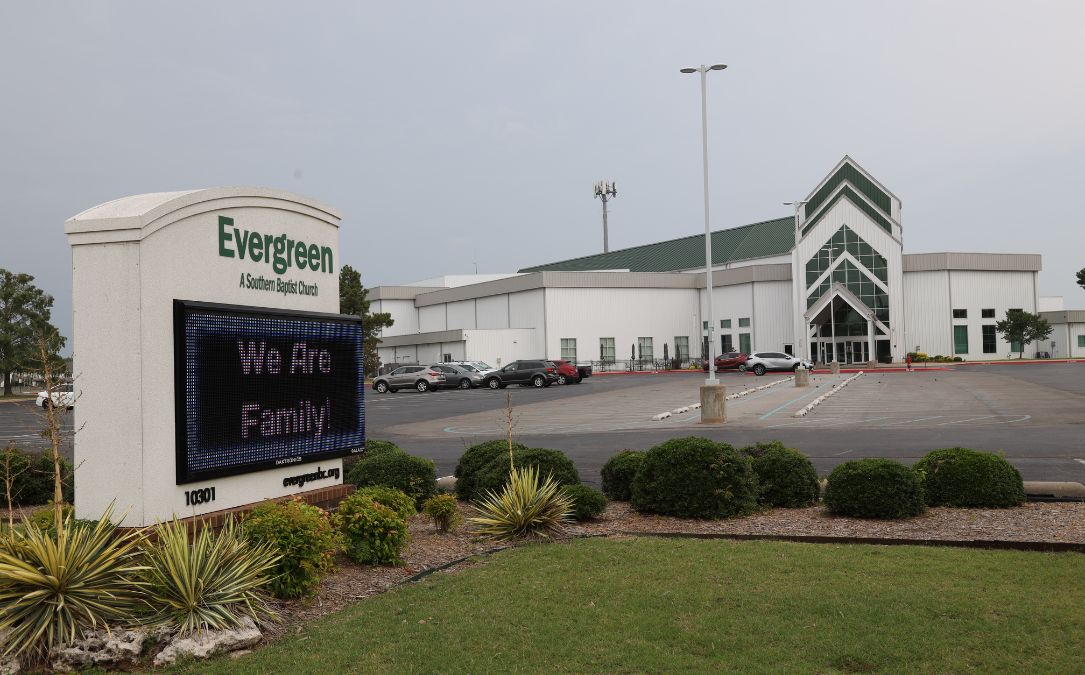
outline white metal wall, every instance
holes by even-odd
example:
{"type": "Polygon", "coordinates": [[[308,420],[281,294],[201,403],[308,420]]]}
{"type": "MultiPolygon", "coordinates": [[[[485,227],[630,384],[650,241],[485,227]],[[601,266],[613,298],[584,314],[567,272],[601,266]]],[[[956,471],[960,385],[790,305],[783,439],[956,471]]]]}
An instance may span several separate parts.
{"type": "MultiPolygon", "coordinates": [[[[757,327],[753,337],[752,348],[757,351],[783,351],[785,344],[792,344],[797,351],[793,336],[794,326],[792,304],[792,282],[788,281],[774,281],[752,283],[754,300],[752,323],[757,327]]],[[[737,339],[735,343],[737,349],[737,339]]]]}
{"type": "Polygon", "coordinates": [[[399,335],[411,334],[419,332],[418,321],[418,313],[413,300],[378,300],[371,303],[370,311],[375,313],[380,312],[388,312],[395,323],[391,326],[382,330],[381,336],[389,337],[399,335]]]}
{"type": "Polygon", "coordinates": [[[1054,329],[1051,336],[1046,342],[1048,348],[1053,340],[1056,344],[1052,356],[1056,358],[1085,358],[1085,347],[1077,345],[1081,336],[1085,336],[1085,323],[1078,322],[1054,324],[1054,329]]]}
{"type": "Polygon", "coordinates": [[[446,305],[443,304],[418,307],[418,314],[419,332],[434,332],[446,330],[445,320],[446,316],[446,305]]]}
{"type": "Polygon", "coordinates": [[[447,303],[447,325],[446,329],[471,329],[476,328],[475,319],[475,299],[447,303]]]}
{"type": "Polygon", "coordinates": [[[508,299],[509,314],[507,328],[541,328],[545,331],[544,289],[540,288],[531,290],[509,294],[508,299]]]}
{"type": "MultiPolygon", "coordinates": [[[[951,325],[968,325],[968,353],[959,355],[968,360],[976,360],[1005,358],[1009,354],[1011,345],[998,335],[996,350],[994,354],[983,354],[982,349],[982,325],[993,325],[996,321],[1004,319],[1008,309],[1017,308],[1036,313],[1037,293],[1036,272],[1006,271],[955,271],[949,271],[949,292],[951,309],[967,309],[967,319],[951,319],[951,325]],[[981,319],[982,308],[995,308],[995,319],[981,319]]],[[[1050,351],[1050,339],[1045,345],[1031,344],[1026,347],[1026,355],[1034,355],[1038,351],[1050,351]]],[[[953,336],[951,327],[949,334],[949,350],[940,353],[953,356],[953,336]]]]}
{"type": "Polygon", "coordinates": [[[662,359],[663,345],[667,343],[669,356],[674,357],[675,336],[688,337],[692,356],[699,356],[700,318],[696,291],[692,289],[624,288],[547,288],[546,293],[546,336],[545,355],[549,358],[561,358],[561,338],[576,338],[577,361],[596,361],[600,359],[599,339],[605,337],[615,338],[615,359],[626,360],[639,337],[652,337],[653,357],[662,359]]]}
{"type": "Polygon", "coordinates": [[[942,270],[925,272],[908,272],[903,275],[905,302],[905,352],[921,351],[931,355],[952,353],[953,345],[952,340],[951,313],[949,287],[949,271],[942,270]]]}
{"type": "Polygon", "coordinates": [[[499,328],[509,328],[509,298],[507,294],[494,296],[482,297],[476,300],[477,323],[476,328],[480,329],[499,328]]]}

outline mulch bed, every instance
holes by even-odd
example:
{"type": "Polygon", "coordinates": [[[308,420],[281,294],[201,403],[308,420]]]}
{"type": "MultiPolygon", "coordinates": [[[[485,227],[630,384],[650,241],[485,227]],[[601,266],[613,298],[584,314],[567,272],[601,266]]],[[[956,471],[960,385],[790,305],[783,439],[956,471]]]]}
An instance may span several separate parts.
{"type": "MultiPolygon", "coordinates": [[[[637,534],[652,535],[703,535],[814,536],[855,539],[970,541],[999,541],[1085,544],[1085,503],[1030,503],[1014,509],[971,509],[931,508],[919,517],[896,521],[866,520],[828,515],[822,507],[795,509],[774,509],[742,518],[714,521],[690,520],[636,513],[627,503],[611,502],[600,519],[570,526],[564,538],[637,534]]],[[[313,597],[295,601],[277,601],[273,604],[282,617],[282,622],[264,628],[265,643],[291,633],[300,633],[312,620],[336,612],[357,601],[385,591],[424,572],[452,565],[449,572],[473,565],[469,558],[500,548],[499,544],[474,537],[463,524],[454,533],[436,534],[431,520],[418,514],[410,522],[411,541],[405,553],[403,567],[359,566],[341,558],[338,570],[324,579],[313,597]]],[[[466,518],[473,514],[471,506],[460,503],[461,514],[466,518]]]]}

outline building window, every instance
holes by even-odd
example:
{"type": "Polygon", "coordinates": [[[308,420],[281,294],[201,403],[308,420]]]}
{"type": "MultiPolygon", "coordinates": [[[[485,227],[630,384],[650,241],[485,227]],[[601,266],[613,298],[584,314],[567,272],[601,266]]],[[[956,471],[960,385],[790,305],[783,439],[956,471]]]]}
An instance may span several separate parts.
{"type": "Polygon", "coordinates": [[[653,338],[649,337],[638,337],[638,358],[645,360],[653,360],[653,338]]]}
{"type": "Polygon", "coordinates": [[[995,326],[991,325],[984,325],[982,328],[982,352],[985,354],[992,354],[996,353],[996,338],[997,340],[995,326]]]}
{"type": "Polygon", "coordinates": [[[1080,347],[1085,348],[1085,335],[1078,335],[1077,337],[1077,341],[1078,347],[1080,347]]]}
{"type": "MultiPolygon", "coordinates": [[[[749,354],[751,350],[751,337],[750,333],[739,333],[739,350],[743,353],[749,354]]],[[[740,324],[741,326],[741,319],[740,324]]]]}
{"type": "Polygon", "coordinates": [[[967,309],[952,309],[952,317],[955,319],[967,319],[967,309]]]}
{"type": "Polygon", "coordinates": [[[604,362],[614,362],[615,358],[615,338],[611,337],[607,337],[603,338],[600,338],[600,360],[604,362]]]}
{"type": "Polygon", "coordinates": [[[674,357],[679,360],[684,360],[688,359],[690,355],[689,350],[689,336],[677,336],[674,338],[675,348],[675,352],[674,357]]]}
{"type": "Polygon", "coordinates": [[[722,353],[726,353],[733,352],[734,350],[733,342],[731,333],[721,336],[721,343],[722,353]]]}
{"type": "Polygon", "coordinates": [[[954,330],[954,354],[968,354],[968,327],[963,325],[953,326],[954,330]]]}
{"type": "Polygon", "coordinates": [[[794,352],[793,345],[789,344],[785,344],[784,347],[784,353],[789,355],[794,356],[794,352]]]}
{"type": "Polygon", "coordinates": [[[750,318],[739,318],[738,321],[738,326],[741,327],[749,327],[750,325],[750,318]]]}
{"type": "Polygon", "coordinates": [[[1018,353],[1023,352],[1023,344],[1018,341],[1012,341],[1010,347],[1011,352],[1018,353]]]}
{"type": "Polygon", "coordinates": [[[571,362],[575,362],[577,357],[576,350],[576,338],[561,338],[560,342],[561,358],[571,362]]]}
{"type": "Polygon", "coordinates": [[[990,318],[995,318],[995,309],[991,308],[986,309],[981,309],[981,318],[987,319],[990,318]]]}
{"type": "Polygon", "coordinates": [[[729,319],[723,319],[725,320],[721,320],[721,328],[728,329],[732,328],[731,324],[731,320],[729,319]]]}
{"type": "Polygon", "coordinates": [[[708,329],[708,323],[707,321],[703,321],[703,330],[707,331],[708,329]]]}

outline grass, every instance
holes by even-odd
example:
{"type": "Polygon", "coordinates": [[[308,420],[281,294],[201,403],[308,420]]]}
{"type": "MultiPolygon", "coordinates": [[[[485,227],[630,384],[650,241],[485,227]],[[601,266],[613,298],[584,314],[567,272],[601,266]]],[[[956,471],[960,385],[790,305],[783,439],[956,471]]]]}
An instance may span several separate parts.
{"type": "Polygon", "coordinates": [[[454,575],[438,575],[360,603],[307,627],[303,632],[237,659],[225,658],[181,667],[182,672],[214,673],[479,672],[508,671],[586,672],[713,671],[740,672],[1081,672],[1085,636],[1085,557],[1079,555],[936,548],[681,540],[642,538],[617,540],[595,539],[518,548],[482,560],[479,566],[454,575]]]}

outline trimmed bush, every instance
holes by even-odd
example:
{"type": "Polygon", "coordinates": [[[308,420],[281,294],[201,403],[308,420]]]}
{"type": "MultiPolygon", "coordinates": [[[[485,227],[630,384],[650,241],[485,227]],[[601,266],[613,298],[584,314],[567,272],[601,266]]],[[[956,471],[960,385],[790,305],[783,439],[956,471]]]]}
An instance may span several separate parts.
{"type": "Polygon", "coordinates": [[[956,447],[931,451],[913,466],[922,483],[927,504],[931,506],[975,507],[1003,508],[1021,505],[1026,501],[1022,479],[1018,471],[1002,457],[965,448],[956,447]]]}
{"type": "Polygon", "coordinates": [[[347,476],[347,481],[361,488],[374,485],[396,488],[413,499],[417,508],[429,497],[436,493],[436,479],[434,463],[430,460],[402,453],[386,452],[372,457],[363,458],[347,476]]]}
{"type": "Polygon", "coordinates": [[[355,494],[362,494],[391,509],[402,518],[407,521],[417,513],[414,500],[398,489],[384,486],[370,486],[357,490],[355,494]]]}
{"type": "Polygon", "coordinates": [[[809,459],[798,450],[784,447],[770,447],[750,461],[757,478],[758,488],[758,501],[763,505],[776,507],[795,508],[809,506],[817,502],[820,490],[817,472],[809,459]]]}
{"type": "Polygon", "coordinates": [[[787,450],[786,446],[781,441],[775,440],[767,442],[758,442],[741,448],[739,452],[752,460],[761,457],[770,451],[775,450],[787,450]]]}
{"type": "Polygon", "coordinates": [[[258,544],[269,544],[272,550],[280,556],[271,585],[271,592],[278,598],[295,598],[309,594],[314,590],[323,576],[334,569],[333,559],[340,545],[339,537],[327,513],[318,507],[293,500],[282,503],[268,503],[255,507],[244,520],[243,529],[246,538],[258,544]]]}
{"type": "MultiPolygon", "coordinates": [[[[507,440],[493,440],[477,444],[466,449],[455,468],[454,475],[457,479],[455,489],[458,498],[464,500],[472,500],[482,497],[482,492],[478,490],[478,474],[482,471],[499,455],[504,456],[507,460],[509,448],[507,440]]],[[[525,450],[527,446],[517,443],[513,443],[513,451],[525,450]]]]}
{"type": "Polygon", "coordinates": [[[382,504],[363,492],[356,492],[342,501],[335,515],[335,521],[344,536],[346,554],[354,563],[394,565],[401,561],[400,553],[409,540],[408,522],[392,509],[382,504]]]}
{"type": "MultiPolygon", "coordinates": [[[[523,448],[514,451],[513,456],[514,465],[519,469],[531,466],[537,467],[540,480],[544,481],[549,475],[560,486],[580,484],[580,479],[577,469],[571,460],[560,451],[540,448],[523,448]]],[[[495,456],[487,466],[477,474],[476,495],[486,495],[488,491],[499,492],[508,481],[510,472],[506,445],[506,452],[495,456]]]]}
{"type": "Polygon", "coordinates": [[[403,451],[395,444],[389,441],[374,439],[366,439],[365,446],[363,452],[343,458],[343,475],[347,476],[350,472],[362,459],[388,453],[402,453],[403,451]]]}
{"type": "Polygon", "coordinates": [[[423,506],[423,512],[428,516],[433,519],[436,530],[440,533],[448,532],[456,527],[462,519],[458,510],[458,503],[455,497],[449,494],[439,494],[427,499],[423,506]]]}
{"type": "Polygon", "coordinates": [[[917,474],[904,464],[892,460],[871,458],[846,462],[835,468],[829,476],[825,496],[825,503],[831,513],[862,518],[894,519],[911,517],[920,514],[924,509],[923,488],[917,474]]]}
{"type": "Polygon", "coordinates": [[[632,505],[638,511],[683,517],[706,518],[726,518],[749,513],[756,509],[756,479],[748,458],[741,455],[730,445],[698,437],[686,437],[669,440],[648,450],[633,482],[632,505]]]}
{"type": "Polygon", "coordinates": [[[596,518],[604,512],[608,498],[601,492],[583,484],[579,485],[568,485],[563,488],[566,495],[571,498],[572,502],[571,516],[578,521],[584,521],[596,518]]]}
{"type": "Polygon", "coordinates": [[[602,492],[611,500],[629,502],[632,497],[632,483],[636,473],[644,458],[644,452],[625,450],[611,457],[601,468],[602,492]]]}

